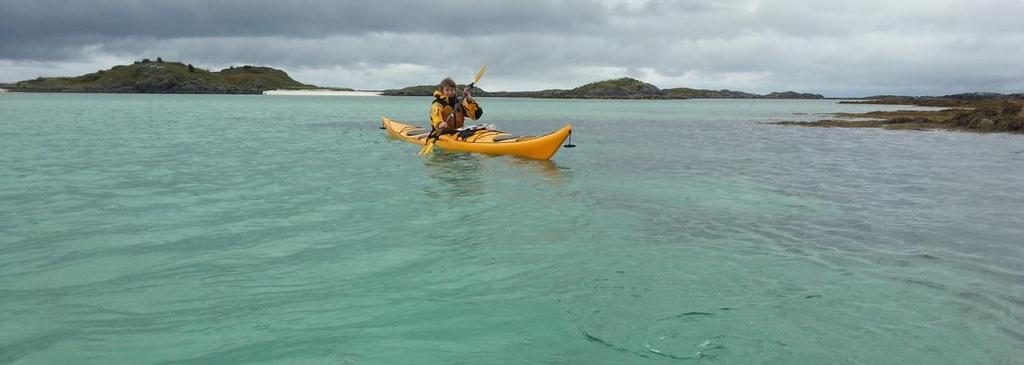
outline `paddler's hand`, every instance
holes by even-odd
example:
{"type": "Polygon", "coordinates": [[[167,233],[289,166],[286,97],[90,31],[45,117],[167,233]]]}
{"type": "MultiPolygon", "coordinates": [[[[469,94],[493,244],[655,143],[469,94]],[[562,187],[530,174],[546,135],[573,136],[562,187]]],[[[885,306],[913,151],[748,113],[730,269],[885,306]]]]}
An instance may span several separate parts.
{"type": "Polygon", "coordinates": [[[438,129],[444,131],[442,130],[447,130],[448,126],[447,122],[445,120],[444,122],[440,123],[438,127],[438,129]]]}
{"type": "Polygon", "coordinates": [[[468,101],[473,102],[474,100],[471,94],[470,89],[471,88],[467,87],[465,88],[464,89],[464,99],[468,101]]]}

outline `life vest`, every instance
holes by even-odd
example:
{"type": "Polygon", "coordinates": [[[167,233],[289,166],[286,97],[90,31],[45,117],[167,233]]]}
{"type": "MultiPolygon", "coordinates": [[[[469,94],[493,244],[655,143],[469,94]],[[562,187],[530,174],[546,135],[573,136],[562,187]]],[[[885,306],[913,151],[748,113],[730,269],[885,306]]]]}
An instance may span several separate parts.
{"type": "Polygon", "coordinates": [[[434,129],[438,129],[442,122],[448,121],[448,129],[452,130],[463,126],[465,116],[474,120],[478,119],[482,114],[482,109],[476,101],[461,100],[462,113],[457,112],[455,107],[460,101],[457,97],[449,98],[440,91],[435,90],[433,94],[434,98],[431,109],[431,124],[434,129]]]}

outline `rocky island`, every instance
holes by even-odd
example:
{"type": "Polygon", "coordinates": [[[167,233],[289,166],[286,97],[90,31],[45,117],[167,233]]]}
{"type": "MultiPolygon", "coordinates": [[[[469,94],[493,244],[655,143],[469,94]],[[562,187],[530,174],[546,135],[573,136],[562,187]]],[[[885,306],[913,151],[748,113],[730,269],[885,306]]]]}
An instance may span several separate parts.
{"type": "Polygon", "coordinates": [[[232,67],[214,72],[177,62],[165,62],[159,58],[155,61],[145,59],[132,64],[115,66],[110,69],[75,77],[42,77],[6,85],[7,91],[32,92],[124,93],[175,93],[198,94],[258,94],[268,90],[298,90],[321,89],[314,85],[303,84],[291,78],[284,71],[267,67],[250,66],[232,67]]]}
{"type": "MultiPolygon", "coordinates": [[[[661,89],[654,85],[630,78],[622,78],[591,83],[570,90],[558,89],[515,92],[503,91],[489,92],[477,89],[473,92],[475,96],[508,97],[592,99],[659,99],[733,98],[744,99],[820,99],[825,98],[820,94],[799,93],[790,91],[772,93],[763,95],[727,90],[708,90],[684,88],[661,89]]],[[[400,96],[430,96],[436,89],[436,85],[419,85],[401,89],[385,90],[381,95],[400,96]]]]}
{"type": "Polygon", "coordinates": [[[1024,133],[1024,94],[967,93],[937,97],[881,96],[852,101],[846,101],[842,103],[905,105],[940,107],[948,108],[935,111],[877,111],[865,113],[833,113],[836,118],[809,122],[781,121],[773,124],[815,127],[856,128],[875,128],[913,130],[948,130],[978,132],[1024,133]]]}

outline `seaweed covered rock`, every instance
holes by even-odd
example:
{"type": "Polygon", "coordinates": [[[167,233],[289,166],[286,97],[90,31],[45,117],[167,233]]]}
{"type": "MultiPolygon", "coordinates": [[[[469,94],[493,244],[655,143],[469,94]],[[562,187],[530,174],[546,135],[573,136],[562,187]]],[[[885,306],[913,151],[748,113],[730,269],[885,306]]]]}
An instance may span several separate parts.
{"type": "Polygon", "coordinates": [[[981,131],[1024,132],[1024,105],[1015,102],[1005,101],[1002,101],[971,109],[960,110],[952,119],[954,124],[958,127],[973,130],[981,131]]]}

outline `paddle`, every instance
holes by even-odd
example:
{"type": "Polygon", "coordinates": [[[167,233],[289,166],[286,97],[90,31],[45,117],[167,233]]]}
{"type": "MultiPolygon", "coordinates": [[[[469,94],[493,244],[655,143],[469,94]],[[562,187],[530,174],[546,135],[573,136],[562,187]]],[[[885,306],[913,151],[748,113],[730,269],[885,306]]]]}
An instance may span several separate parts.
{"type": "MultiPolygon", "coordinates": [[[[426,138],[426,142],[423,148],[419,151],[418,155],[425,155],[431,153],[433,149],[433,145],[440,136],[440,131],[433,128],[426,138]]],[[[476,82],[478,82],[482,77],[486,69],[486,63],[477,73],[471,83],[466,86],[467,90],[472,90],[476,82]]],[[[461,112],[461,102],[456,97],[456,113],[461,112]]],[[[446,123],[450,123],[455,115],[455,112],[446,119],[446,123]]]]}

